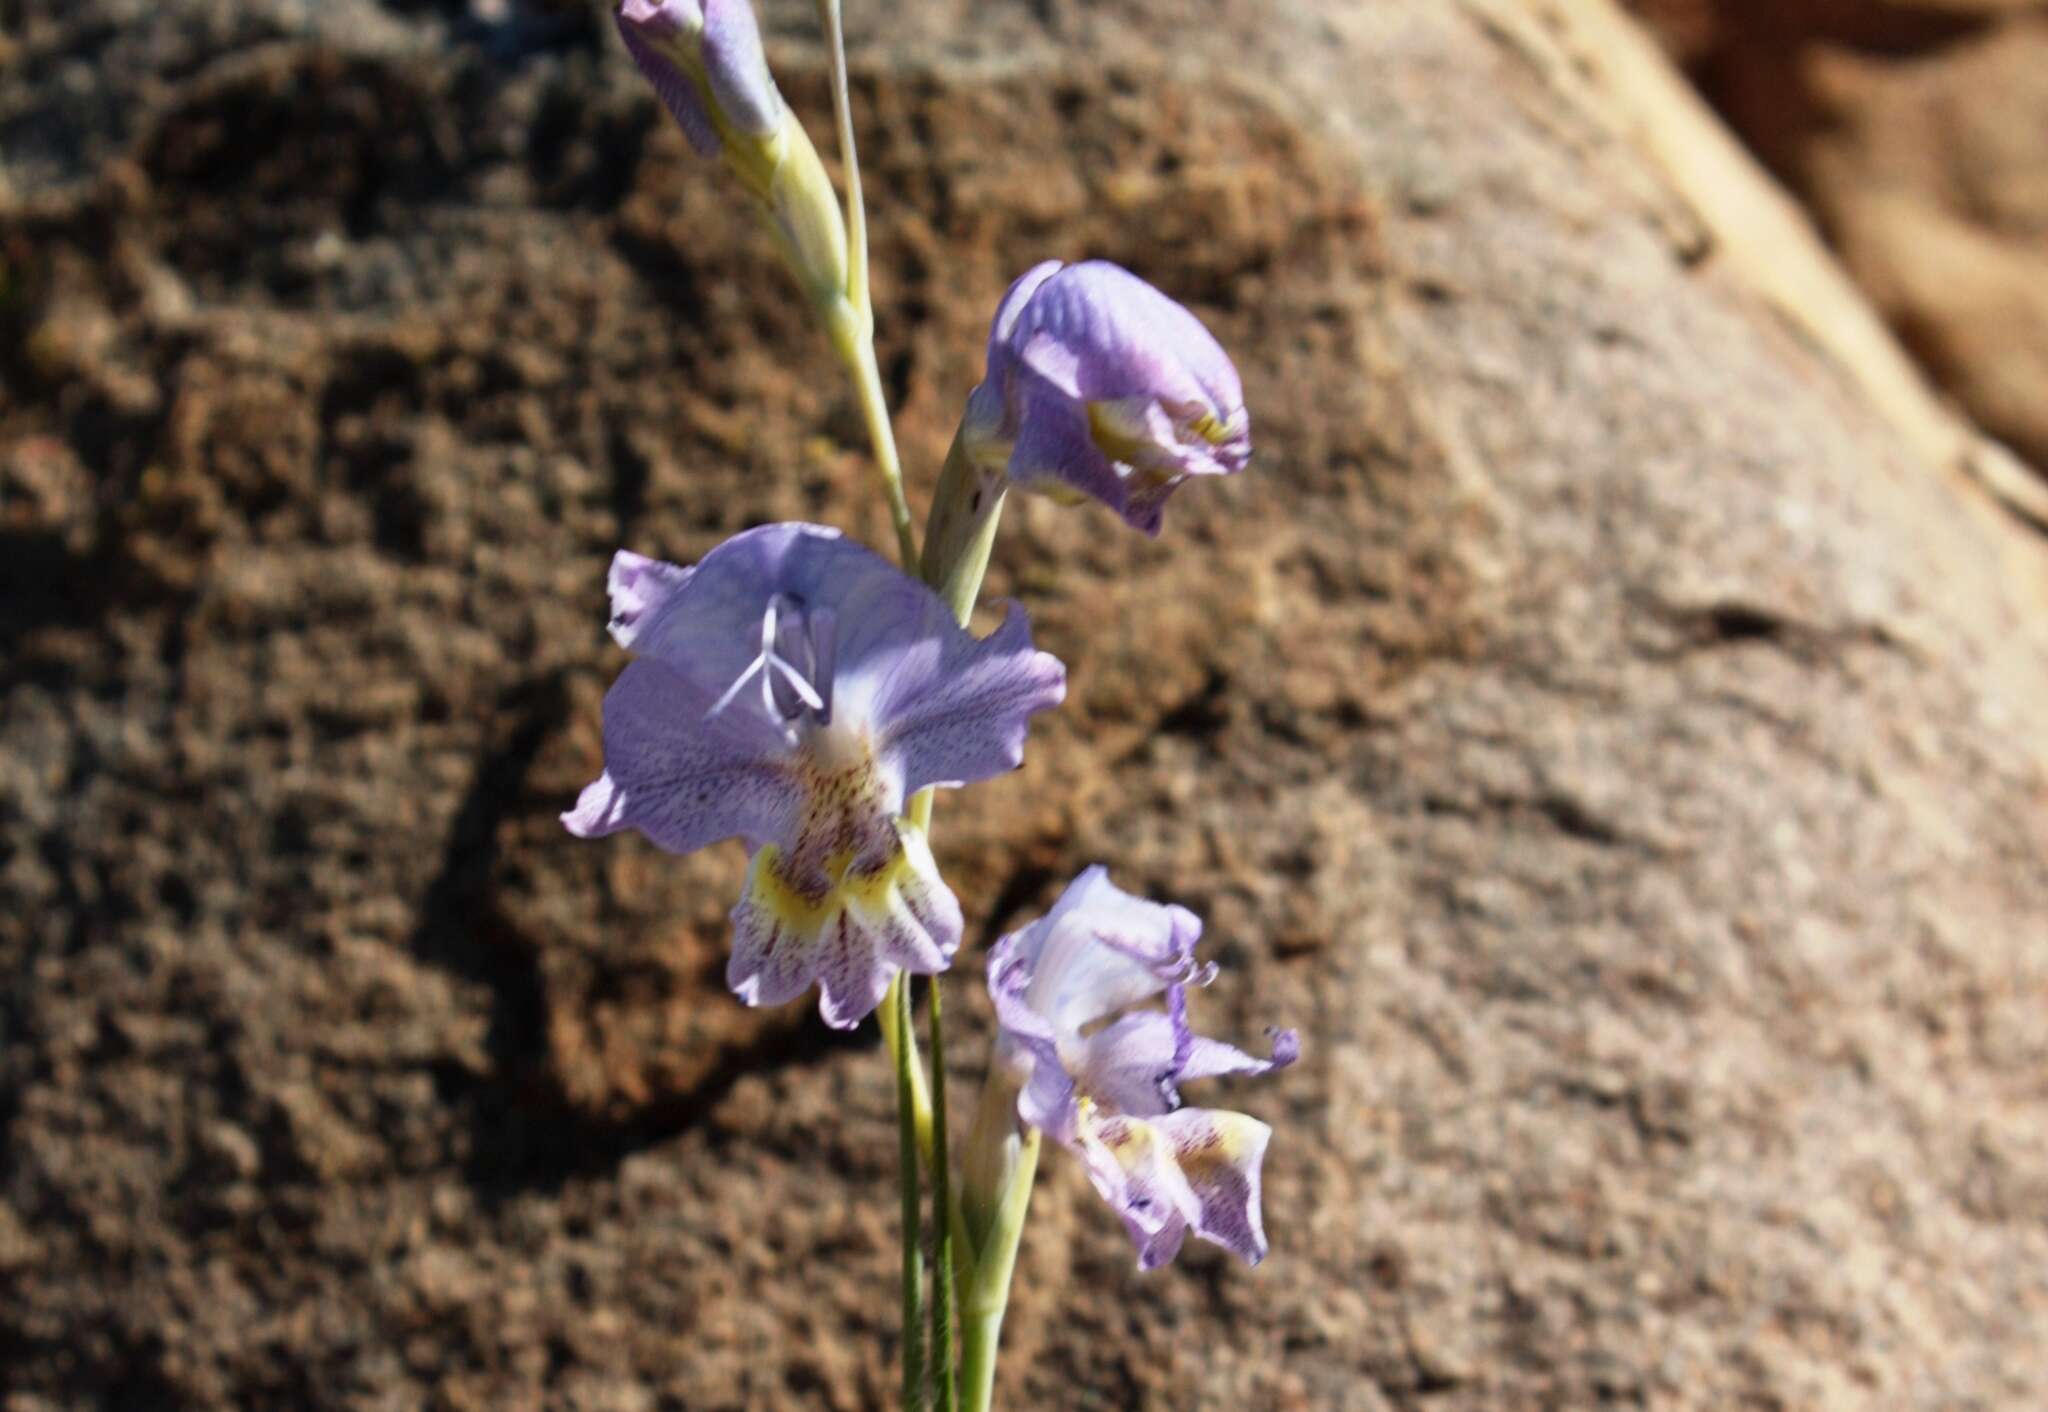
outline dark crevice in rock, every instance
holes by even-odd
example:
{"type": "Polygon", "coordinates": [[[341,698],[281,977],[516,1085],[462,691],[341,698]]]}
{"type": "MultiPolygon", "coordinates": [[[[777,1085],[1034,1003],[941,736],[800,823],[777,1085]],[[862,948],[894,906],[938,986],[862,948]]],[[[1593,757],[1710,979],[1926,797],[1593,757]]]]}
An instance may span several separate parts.
{"type": "Polygon", "coordinates": [[[498,1068],[527,1064],[544,1051],[546,1018],[544,984],[533,948],[507,939],[507,928],[482,925],[493,913],[488,897],[491,875],[498,858],[500,825],[519,807],[526,775],[545,743],[567,718],[569,698],[564,674],[558,673],[514,688],[505,703],[517,722],[503,742],[484,756],[447,832],[440,865],[421,902],[408,948],[426,960],[461,977],[487,985],[493,993],[493,1013],[486,1047],[498,1068]]]}
{"type": "Polygon", "coordinates": [[[1010,919],[1021,909],[1044,891],[1059,875],[1054,869],[1035,862],[1027,862],[1017,868],[1004,880],[988,910],[986,940],[991,943],[1002,933],[1010,919]]]}
{"type": "Polygon", "coordinates": [[[1227,703],[1231,680],[1226,672],[1211,668],[1202,686],[1162,715],[1154,726],[1154,734],[1179,735],[1201,742],[1213,742],[1229,723],[1230,716],[1227,703]]]}
{"type": "Polygon", "coordinates": [[[453,1062],[438,1066],[435,1076],[438,1095],[464,1115],[471,1142],[461,1169],[467,1183],[485,1203],[495,1205],[524,1194],[552,1194],[574,1179],[611,1173],[625,1158],[698,1128],[745,1078],[816,1064],[839,1052],[873,1046],[873,1030],[838,1031],[813,1022],[805,1005],[789,1024],[772,1028],[750,1042],[730,1048],[688,1090],[666,1095],[608,1117],[575,1106],[539,1054],[529,1054],[524,1062],[479,1075],[453,1062]]]}

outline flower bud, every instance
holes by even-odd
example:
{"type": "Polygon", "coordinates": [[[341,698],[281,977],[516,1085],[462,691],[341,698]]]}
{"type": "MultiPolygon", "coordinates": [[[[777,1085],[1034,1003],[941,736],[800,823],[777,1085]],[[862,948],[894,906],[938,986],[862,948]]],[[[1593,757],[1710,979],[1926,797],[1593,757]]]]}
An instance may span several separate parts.
{"type": "Polygon", "coordinates": [[[848,275],[847,236],[838,199],[809,138],[781,98],[767,65],[755,17],[747,0],[622,0],[615,17],[628,51],[700,156],[721,156],[761,206],[786,260],[813,301],[827,303],[845,297],[848,275]]]}
{"type": "Polygon", "coordinates": [[[971,1239],[979,1249],[986,1241],[1018,1177],[1024,1137],[1018,1116],[1018,1103],[1024,1076],[1008,1046],[998,1042],[990,1060],[961,1167],[961,1206],[971,1239]]]}
{"type": "Polygon", "coordinates": [[[781,126],[783,104],[766,63],[754,15],[745,0],[622,0],[615,18],[629,52],[701,155],[716,155],[728,139],[771,139],[781,126]]]}
{"type": "Polygon", "coordinates": [[[1190,476],[1230,474],[1242,469],[1251,455],[1249,424],[1238,373],[1218,342],[1188,310],[1122,267],[1098,260],[1067,267],[1049,260],[1026,273],[1005,293],[991,328],[985,379],[971,394],[961,428],[963,443],[977,466],[1006,473],[1010,483],[1068,500],[1096,498],[1147,535],[1160,532],[1166,499],[1190,476]]]}

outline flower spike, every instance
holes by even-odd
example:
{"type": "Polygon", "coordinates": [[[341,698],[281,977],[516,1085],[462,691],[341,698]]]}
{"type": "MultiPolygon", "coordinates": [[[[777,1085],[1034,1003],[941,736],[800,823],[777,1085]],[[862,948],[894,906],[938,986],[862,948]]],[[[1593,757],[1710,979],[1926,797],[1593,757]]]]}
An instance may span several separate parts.
{"type": "Polygon", "coordinates": [[[738,836],[753,853],[745,890],[733,914],[735,937],[727,981],[749,1005],[783,1004],[818,983],[825,1021],[849,1029],[873,1011],[897,970],[930,975],[945,969],[959,944],[963,918],[921,831],[898,817],[916,790],[983,780],[1020,765],[1028,718],[1064,698],[1064,667],[1033,647],[1021,608],[987,638],[973,638],[932,591],[827,527],[779,523],[741,533],[688,569],[621,551],[610,572],[613,637],[636,655],[605,697],[605,768],[562,819],[571,832],[587,838],[633,829],[678,854],[738,836]]]}
{"type": "Polygon", "coordinates": [[[1251,452],[1249,419],[1237,370],[1213,336],[1188,310],[1125,269],[1101,260],[1066,266],[1050,260],[1025,273],[1005,294],[991,326],[985,380],[971,393],[961,427],[962,441],[977,467],[1005,474],[1012,484],[1070,500],[1093,498],[1107,505],[1134,527],[1157,536],[1168,496],[1188,477],[1233,474],[1247,465],[1251,452]]]}

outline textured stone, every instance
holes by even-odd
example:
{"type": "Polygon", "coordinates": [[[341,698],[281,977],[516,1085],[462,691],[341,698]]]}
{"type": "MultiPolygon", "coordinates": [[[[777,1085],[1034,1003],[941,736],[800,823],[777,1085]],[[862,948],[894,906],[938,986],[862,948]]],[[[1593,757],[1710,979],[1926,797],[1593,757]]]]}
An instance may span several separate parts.
{"type": "MultiPolygon", "coordinates": [[[[1216,1034],[1300,1025],[1304,1062],[1240,1096],[1274,1126],[1262,1268],[1202,1250],[1148,1277],[1072,1162],[1050,1153],[1006,1334],[1008,1407],[2031,1406],[2048,1399],[2037,1334],[2047,1319],[2048,550],[1967,472],[1968,427],[1929,437],[1830,343],[1828,304],[1791,316],[1630,116],[1678,81],[1637,48],[1576,62],[1604,6],[1398,0],[1333,7],[912,3],[850,16],[886,368],[917,496],[927,493],[1004,281],[1041,256],[1116,258],[1192,304],[1239,359],[1260,446],[1252,472],[1184,494],[1162,541],[1035,500],[1011,510],[990,588],[1025,599],[1074,683],[1016,775],[941,802],[937,841],[975,929],[961,971],[1088,861],[1203,913],[1226,979],[1197,998],[1216,1034]]],[[[896,1332],[891,1095],[874,1035],[831,1036],[806,1005],[743,1011],[719,982],[739,848],[670,860],[631,838],[579,843],[553,817],[597,764],[606,559],[618,543],[681,560],[772,516],[835,520],[886,543],[851,396],[728,180],[693,159],[582,9],[391,6],[375,26],[186,0],[123,29],[117,4],[39,10],[18,39],[41,77],[5,99],[47,126],[1,211],[6,507],[0,835],[0,1346],[22,1407],[872,1408],[891,1401],[896,1332]]],[[[821,133],[826,105],[807,4],[767,16],[784,91],[821,133]]],[[[971,1094],[988,1016],[957,984],[954,1092],[971,1094]]]]}

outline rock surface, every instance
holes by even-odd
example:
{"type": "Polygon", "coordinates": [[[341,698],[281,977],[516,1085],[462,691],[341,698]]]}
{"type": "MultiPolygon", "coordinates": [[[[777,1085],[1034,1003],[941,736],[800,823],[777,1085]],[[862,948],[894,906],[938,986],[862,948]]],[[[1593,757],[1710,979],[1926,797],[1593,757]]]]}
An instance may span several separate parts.
{"type": "MultiPolygon", "coordinates": [[[[1261,453],[1251,474],[1182,495],[1156,544],[1093,514],[1020,504],[999,546],[992,591],[1023,597],[1075,685],[1015,776],[942,802],[938,846],[981,941],[1039,910],[1085,862],[1202,912],[1226,978],[1199,1000],[1218,1033],[1299,1024],[1305,1062],[1238,1097],[1278,1128],[1267,1176],[1271,1260],[1251,1273],[1206,1249],[1147,1277],[1071,1162],[1050,1157],[1006,1343],[1008,1407],[2025,1406],[2048,1403],[2048,865],[2048,548],[1757,286],[1604,98],[1618,78],[1567,60],[1595,5],[1389,0],[1339,7],[957,6],[921,1],[850,17],[887,370],[919,492],[929,486],[1005,279],[1041,256],[1116,258],[1197,306],[1243,367],[1261,453]]],[[[577,7],[30,5],[4,124],[0,602],[0,1384],[5,1408],[873,1408],[889,1402],[894,1354],[893,1127],[878,1046],[826,1033],[808,1006],[745,1012],[718,983],[738,847],[674,861],[631,839],[578,843],[553,818],[598,763],[597,704],[621,657],[603,637],[603,565],[618,543],[684,560],[763,518],[832,519],[884,543],[851,398],[725,178],[687,156],[605,31],[577,7]]],[[[785,91],[822,133],[824,93],[806,5],[782,4],[768,24],[785,91]]],[[[960,984],[956,1092],[973,1084],[987,1008],[960,984]]],[[[1676,91],[1674,76],[1624,54],[1629,84],[1676,91]]]]}
{"type": "Polygon", "coordinates": [[[2039,392],[2048,382],[2048,3],[2023,0],[1634,0],[1731,124],[1808,203],[1856,278],[1920,360],[1978,421],[2048,473],[2048,408],[2039,392]]]}

